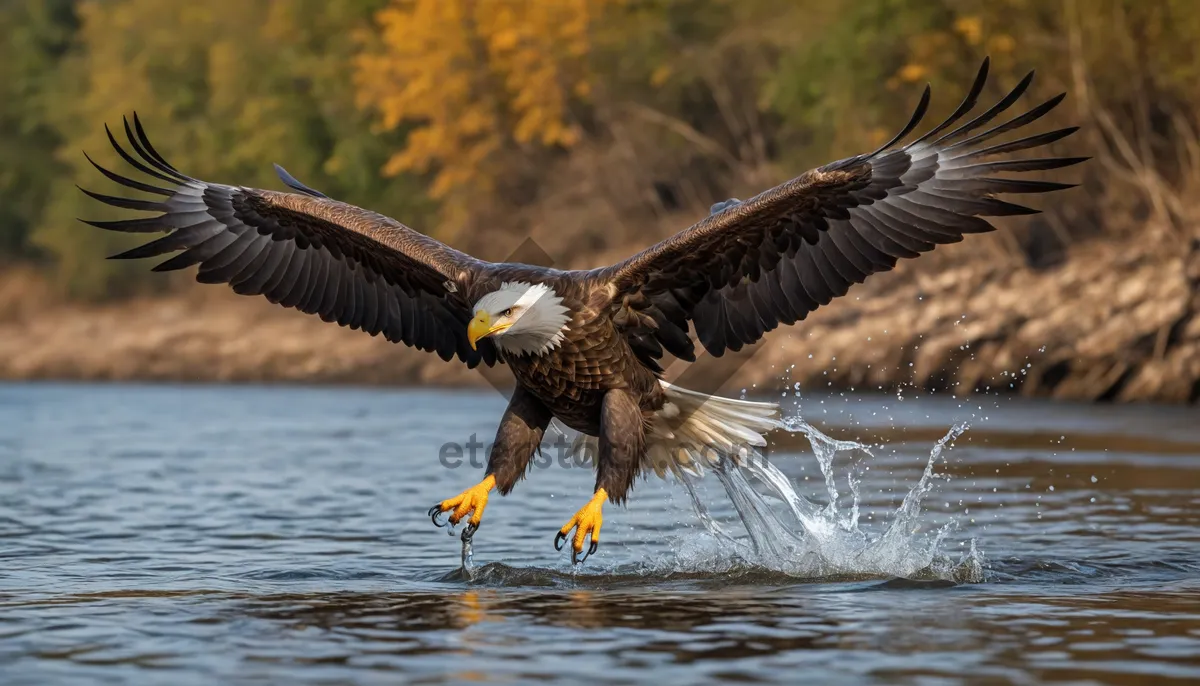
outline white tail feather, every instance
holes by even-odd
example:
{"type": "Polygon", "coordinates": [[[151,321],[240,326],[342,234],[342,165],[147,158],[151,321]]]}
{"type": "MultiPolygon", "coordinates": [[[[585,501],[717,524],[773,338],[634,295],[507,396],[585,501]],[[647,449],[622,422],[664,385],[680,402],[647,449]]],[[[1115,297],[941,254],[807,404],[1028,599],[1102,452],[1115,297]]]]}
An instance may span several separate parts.
{"type": "MultiPolygon", "coordinates": [[[[775,403],[738,400],[705,394],[675,386],[665,381],[660,381],[666,395],[666,402],[647,426],[646,464],[661,478],[669,472],[701,476],[706,468],[715,464],[724,456],[737,463],[767,444],[764,434],[782,426],[779,406],[775,403]]],[[[580,434],[575,441],[574,451],[585,449],[589,455],[596,455],[597,438],[580,434]]]]}

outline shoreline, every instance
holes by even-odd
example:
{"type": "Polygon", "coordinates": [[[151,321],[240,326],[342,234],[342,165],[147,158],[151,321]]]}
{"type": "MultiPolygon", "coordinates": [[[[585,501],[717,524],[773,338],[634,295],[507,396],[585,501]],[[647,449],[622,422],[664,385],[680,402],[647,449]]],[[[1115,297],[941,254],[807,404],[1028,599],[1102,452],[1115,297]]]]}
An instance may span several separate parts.
{"type": "MultiPolygon", "coordinates": [[[[1043,271],[973,262],[936,271],[901,269],[877,277],[792,327],[780,327],[754,348],[717,359],[702,357],[690,372],[682,364],[668,365],[668,380],[682,375],[685,384],[707,392],[776,391],[799,383],[802,390],[890,392],[905,388],[967,395],[977,392],[1009,392],[1034,397],[1089,401],[1189,403],[1200,401],[1200,259],[1192,255],[1167,257],[1135,251],[1131,245],[1097,244],[1078,248],[1060,265],[1043,271]]],[[[29,282],[28,274],[14,274],[0,282],[0,380],[230,383],[469,388],[510,384],[506,369],[479,371],[279,307],[218,288],[190,285],[174,293],[94,306],[61,302],[29,282]]]]}

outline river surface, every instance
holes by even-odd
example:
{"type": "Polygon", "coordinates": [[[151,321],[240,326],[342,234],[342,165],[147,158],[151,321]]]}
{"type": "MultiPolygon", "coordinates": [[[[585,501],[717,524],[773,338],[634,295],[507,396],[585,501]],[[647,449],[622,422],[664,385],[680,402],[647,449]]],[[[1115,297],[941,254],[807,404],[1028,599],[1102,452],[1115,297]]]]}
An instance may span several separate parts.
{"type": "MultiPolygon", "coordinates": [[[[701,525],[681,483],[653,479],[637,483],[627,508],[606,507],[602,546],[594,557],[575,569],[551,544],[557,529],[591,496],[592,474],[552,454],[508,498],[493,497],[474,544],[474,572],[460,570],[460,542],[429,522],[427,508],[482,478],[482,450],[471,466],[471,437],[488,442],[505,403],[495,392],[46,384],[0,386],[0,684],[429,683],[921,683],[1198,683],[1200,673],[1200,409],[1062,405],[1018,399],[816,395],[780,399],[830,436],[872,444],[871,453],[837,453],[832,468],[842,518],[854,505],[849,477],[856,478],[861,531],[878,540],[925,469],[935,442],[961,421],[971,425],[934,463],[930,491],[904,536],[937,532],[939,568],[897,575],[830,550],[813,554],[834,562],[828,575],[768,557],[747,561],[701,525]]],[[[807,440],[783,431],[769,458],[816,507],[829,509],[830,491],[807,440]]],[[[699,495],[730,534],[740,526],[719,483],[706,477],[699,495]]],[[[892,552],[914,553],[917,538],[903,538],[892,552]]]]}

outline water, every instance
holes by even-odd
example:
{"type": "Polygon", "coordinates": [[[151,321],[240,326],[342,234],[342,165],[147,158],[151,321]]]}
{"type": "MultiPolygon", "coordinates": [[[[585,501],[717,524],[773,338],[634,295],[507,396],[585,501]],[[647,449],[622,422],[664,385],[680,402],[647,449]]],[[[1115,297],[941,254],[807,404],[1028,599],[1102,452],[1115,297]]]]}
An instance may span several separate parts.
{"type": "Polygon", "coordinates": [[[768,495],[752,506],[775,536],[755,542],[740,521],[717,473],[692,485],[719,535],[697,517],[684,484],[640,481],[627,509],[607,507],[601,550],[580,569],[551,547],[555,532],[591,494],[592,474],[569,463],[537,467],[509,498],[493,498],[475,541],[473,578],[459,570],[461,546],[424,516],[430,505],[478,481],[483,470],[469,465],[470,436],[489,441],[504,403],[495,393],[270,388],[0,385],[0,684],[107,683],[376,683],[581,681],[670,684],[743,682],[810,683],[1189,683],[1200,679],[1200,432],[1196,408],[1058,406],[1029,400],[815,396],[800,399],[803,418],[831,437],[867,443],[870,454],[850,444],[781,431],[767,461],[806,499],[790,505],[768,495]],[[930,456],[937,442],[961,422],[971,427],[930,456]]]}
{"type": "MultiPolygon", "coordinates": [[[[893,513],[880,513],[880,524],[874,534],[861,526],[860,475],[853,467],[846,472],[851,501],[848,513],[839,512],[836,463],[839,452],[859,453],[873,460],[875,456],[868,445],[831,438],[796,415],[782,421],[784,431],[805,435],[823,477],[829,502],[822,508],[798,492],[792,479],[768,459],[747,459],[734,468],[720,463],[715,475],[726,491],[737,520],[746,529],[745,541],[740,541],[712,518],[708,499],[698,493],[698,482],[686,474],[681,474],[698,517],[715,539],[726,545],[724,555],[733,562],[786,573],[790,577],[811,578],[882,576],[980,583],[984,580],[983,559],[974,542],[955,564],[940,550],[941,543],[958,522],[954,516],[931,534],[922,531],[922,501],[933,489],[934,468],[968,425],[957,424],[934,444],[921,475],[893,513]],[[761,495],[763,489],[783,504],[776,508],[761,495]],[[746,474],[760,482],[762,489],[756,489],[746,474]]],[[[469,557],[463,568],[470,572],[469,557]]]]}

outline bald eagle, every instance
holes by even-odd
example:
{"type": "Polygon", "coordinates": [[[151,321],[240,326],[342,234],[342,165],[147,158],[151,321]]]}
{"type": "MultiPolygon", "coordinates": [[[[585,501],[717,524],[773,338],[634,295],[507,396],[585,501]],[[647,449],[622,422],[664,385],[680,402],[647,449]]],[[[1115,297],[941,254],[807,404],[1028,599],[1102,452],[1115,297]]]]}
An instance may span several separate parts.
{"type": "Polygon", "coordinates": [[[595,495],[557,533],[554,546],[560,550],[572,531],[572,561],[581,561],[599,545],[603,502],[623,504],[638,474],[697,473],[721,459],[739,460],[745,447],[765,445],[764,433],[779,426],[778,405],[708,396],[666,383],[660,361],[665,353],[694,362],[697,342],[714,357],[753,343],[781,324],[793,324],[870,276],[938,246],[995,228],[984,218],[1037,212],[997,196],[1058,191],[1070,184],[994,176],[999,173],[1053,170],[1084,161],[1079,157],[1012,158],[1010,153],[1039,148],[1072,134],[1076,126],[993,144],[988,142],[1038,120],[1062,101],[1064,93],[998,125],[987,125],[1011,108],[1032,82],[1032,71],[995,105],[960,124],[976,105],[989,71],[986,59],[965,99],[945,122],[902,146],[930,105],[928,85],[907,125],[880,149],[821,166],[743,202],[732,200],[712,206],[711,214],[689,228],[615,265],[574,271],[478,260],[385,216],[331,199],[275,168],[291,193],[204,182],[175,170],[153,147],[136,115],[123,126],[132,154],[107,134],[119,157],[153,182],[124,177],[91,162],[108,180],[159,198],[137,199],[84,192],[107,205],[156,214],[142,218],[86,223],[111,231],[167,234],[113,258],[130,259],[175,254],[153,268],[167,272],[198,265],[197,281],[228,284],[240,295],[261,295],[278,304],[472,366],[507,364],[517,384],[499,426],[482,482],[430,509],[434,523],[468,521],[463,536],[475,534],[492,490],[507,495],[524,475],[553,418],[595,441],[595,495]]]}

